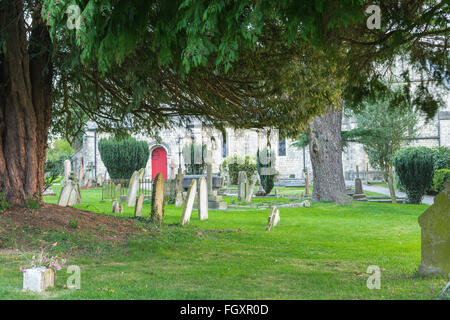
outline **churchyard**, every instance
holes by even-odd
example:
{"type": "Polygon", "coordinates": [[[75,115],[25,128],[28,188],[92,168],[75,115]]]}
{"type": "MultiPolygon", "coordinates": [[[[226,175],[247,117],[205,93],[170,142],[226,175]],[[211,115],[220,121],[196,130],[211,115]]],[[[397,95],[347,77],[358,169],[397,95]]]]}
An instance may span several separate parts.
{"type": "MultiPolygon", "coordinates": [[[[448,279],[440,275],[420,275],[417,270],[421,260],[419,216],[429,206],[359,202],[353,201],[350,205],[340,206],[325,202],[314,203],[309,208],[279,208],[280,222],[268,232],[266,228],[271,208],[230,208],[226,210],[209,210],[208,219],[201,221],[195,208],[187,225],[181,227],[180,222],[183,208],[168,203],[164,208],[164,222],[161,227],[149,222],[151,207],[150,201],[144,200],[142,218],[133,219],[134,207],[123,206],[123,213],[111,213],[111,201],[100,202],[102,192],[100,187],[81,191],[82,203],[73,206],[77,209],[93,212],[100,217],[114,217],[118,226],[123,220],[131,221],[137,230],[121,239],[120,228],[112,229],[97,223],[99,229],[89,232],[82,232],[83,218],[74,212],[71,221],[61,228],[40,229],[31,225],[27,228],[12,227],[13,233],[0,228],[0,239],[2,246],[19,250],[0,250],[0,299],[437,299],[448,279]],[[51,253],[66,258],[68,265],[78,265],[81,270],[81,288],[77,290],[66,289],[66,281],[69,276],[64,269],[58,272],[54,287],[42,293],[22,292],[22,272],[18,271],[21,263],[33,254],[31,250],[35,245],[57,243],[51,253]],[[368,266],[379,266],[381,274],[380,289],[368,289],[367,282],[369,277],[368,266]],[[109,233],[109,238],[96,238],[96,234],[109,233]],[[117,236],[121,240],[110,240],[117,236]]],[[[282,205],[291,201],[287,198],[259,198],[255,202],[282,205]]],[[[61,186],[54,185],[56,196],[47,196],[45,202],[56,205],[61,186]]],[[[285,188],[295,194],[304,192],[303,188],[285,188]]],[[[224,196],[224,200],[230,205],[236,197],[224,196]]],[[[1,226],[5,226],[5,217],[0,215],[1,226]]]]}

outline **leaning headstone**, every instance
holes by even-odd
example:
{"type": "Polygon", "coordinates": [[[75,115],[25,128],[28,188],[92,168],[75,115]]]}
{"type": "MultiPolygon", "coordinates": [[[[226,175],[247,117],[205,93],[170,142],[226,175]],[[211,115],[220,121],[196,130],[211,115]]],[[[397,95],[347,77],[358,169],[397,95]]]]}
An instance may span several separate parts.
{"type": "Polygon", "coordinates": [[[129,185],[128,191],[127,206],[130,207],[134,206],[136,201],[137,193],[139,189],[139,184],[140,182],[143,178],[145,171],[144,167],[138,171],[135,171],[132,176],[129,185]]]}
{"type": "Polygon", "coordinates": [[[362,185],[362,181],[360,178],[356,178],[355,181],[355,192],[353,196],[353,199],[367,199],[366,195],[364,194],[362,185]]]}
{"type": "Polygon", "coordinates": [[[271,229],[277,225],[280,220],[279,209],[278,211],[277,207],[273,206],[271,210],[271,212],[269,216],[267,229],[265,230],[270,231],[271,231],[271,229]]]}
{"type": "Polygon", "coordinates": [[[202,220],[207,220],[208,218],[208,190],[206,179],[202,176],[199,180],[198,192],[199,196],[198,203],[198,209],[199,219],[202,220]]]}
{"type": "Polygon", "coordinates": [[[446,275],[450,274],[450,182],[446,182],[445,189],[434,198],[434,204],[427,209],[418,219],[419,224],[421,228],[421,264],[418,270],[420,274],[432,274],[436,273],[446,275]]]}
{"type": "Polygon", "coordinates": [[[81,204],[81,195],[80,188],[78,184],[72,181],[70,181],[64,185],[61,191],[58,201],[58,205],[66,207],[67,206],[72,206],[77,204],[81,204]]]}
{"type": "Polygon", "coordinates": [[[238,200],[241,201],[245,201],[246,196],[246,192],[247,176],[245,171],[240,171],[238,175],[238,200]]]}
{"type": "Polygon", "coordinates": [[[114,201],[113,200],[112,208],[112,212],[116,214],[120,214],[123,213],[123,208],[122,204],[118,203],[120,202],[114,201]]]}
{"type": "Polygon", "coordinates": [[[152,190],[151,211],[151,221],[160,225],[161,225],[163,221],[164,209],[164,179],[162,174],[158,173],[155,178],[153,182],[152,190]]]}
{"type": "Polygon", "coordinates": [[[142,216],[143,207],[145,196],[145,195],[141,193],[137,198],[135,208],[134,215],[135,217],[139,217],[142,216]]]}
{"type": "Polygon", "coordinates": [[[257,181],[257,177],[256,175],[252,177],[250,186],[249,187],[248,193],[246,195],[245,201],[247,202],[251,202],[253,196],[254,190],[257,181]]]}
{"type": "Polygon", "coordinates": [[[189,186],[182,215],[181,224],[182,225],[188,224],[190,220],[190,219],[196,194],[197,186],[197,181],[196,179],[192,179],[190,186],[189,186]]]}

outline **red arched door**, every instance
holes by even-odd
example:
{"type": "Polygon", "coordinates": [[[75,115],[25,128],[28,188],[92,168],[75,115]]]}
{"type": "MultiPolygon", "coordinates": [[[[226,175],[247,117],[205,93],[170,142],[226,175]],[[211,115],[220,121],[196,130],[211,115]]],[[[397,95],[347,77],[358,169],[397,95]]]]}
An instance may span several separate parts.
{"type": "Polygon", "coordinates": [[[154,179],[158,173],[162,173],[164,180],[168,179],[167,178],[167,154],[166,150],[162,147],[156,147],[152,152],[152,179],[154,179]]]}

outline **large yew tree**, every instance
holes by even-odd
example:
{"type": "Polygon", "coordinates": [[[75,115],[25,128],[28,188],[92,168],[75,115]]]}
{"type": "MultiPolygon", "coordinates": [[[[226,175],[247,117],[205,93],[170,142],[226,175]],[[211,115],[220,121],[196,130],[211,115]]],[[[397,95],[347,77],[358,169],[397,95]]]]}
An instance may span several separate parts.
{"type": "Polygon", "coordinates": [[[0,191],[5,193],[5,199],[13,204],[20,204],[29,196],[41,197],[44,179],[44,168],[48,131],[51,119],[52,99],[52,66],[48,59],[51,54],[51,42],[48,30],[41,16],[41,8],[39,4],[28,3],[29,8],[24,8],[24,1],[1,0],[0,11],[0,139],[0,191]],[[23,15],[26,10],[29,16],[23,15]]]}
{"type": "MultiPolygon", "coordinates": [[[[151,132],[173,124],[174,116],[195,116],[218,126],[231,125],[237,127],[278,127],[287,135],[294,135],[315,116],[339,104],[331,96],[336,89],[347,100],[357,104],[362,98],[382,92],[376,61],[384,63],[405,52],[425,70],[433,69],[434,74],[442,78],[448,77],[448,54],[446,50],[448,41],[448,16],[442,14],[449,6],[439,1],[404,1],[401,6],[395,1],[380,1],[380,7],[388,22],[382,30],[367,30],[364,17],[365,1],[344,0],[284,1],[268,0],[214,1],[192,0],[187,1],[81,0],[0,0],[0,189],[10,203],[19,204],[29,196],[41,197],[46,143],[50,121],[60,131],[72,131],[86,116],[98,122],[102,130],[126,128],[130,126],[151,132]],[[314,79],[315,67],[309,67],[308,57],[323,57],[324,68],[337,75],[324,90],[320,85],[327,77],[314,79]],[[68,29],[66,9],[72,4],[78,5],[82,12],[81,28],[72,30],[68,29]],[[307,65],[304,71],[288,76],[289,65],[307,65]],[[292,84],[296,78],[302,79],[307,86],[297,87],[292,84]],[[348,81],[338,81],[343,73],[348,81]]],[[[427,107],[430,114],[436,111],[433,96],[425,94],[417,103],[427,107]]]]}

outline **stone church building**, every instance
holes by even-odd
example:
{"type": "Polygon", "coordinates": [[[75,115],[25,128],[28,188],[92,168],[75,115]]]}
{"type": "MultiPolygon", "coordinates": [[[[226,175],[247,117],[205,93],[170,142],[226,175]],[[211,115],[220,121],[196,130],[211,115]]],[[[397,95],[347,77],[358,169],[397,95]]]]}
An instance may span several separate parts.
{"type": "MultiPolygon", "coordinates": [[[[164,178],[173,178],[181,161],[181,168],[185,170],[182,152],[184,145],[193,142],[197,144],[204,143],[212,153],[213,167],[213,172],[218,174],[220,165],[226,157],[235,154],[242,157],[247,155],[255,157],[258,148],[264,148],[267,144],[267,133],[254,130],[235,130],[227,127],[225,134],[215,129],[204,127],[194,121],[181,127],[160,132],[159,140],[141,135],[133,135],[136,139],[145,141],[149,144],[150,156],[146,168],[145,178],[154,178],[159,171],[163,174],[164,178]]],[[[270,144],[276,155],[276,168],[280,178],[293,178],[304,179],[304,167],[312,174],[308,148],[300,149],[292,146],[293,140],[287,139],[279,139],[277,133],[272,132],[269,138],[270,144]]],[[[79,145],[75,147],[76,151],[73,158],[73,168],[77,173],[81,166],[90,170],[92,180],[100,173],[108,179],[107,171],[101,159],[98,149],[98,141],[110,135],[98,132],[95,123],[88,122],[82,141],[79,145]]],[[[422,119],[417,140],[411,142],[410,145],[434,147],[441,146],[450,146],[450,104],[448,98],[446,107],[440,110],[432,120],[427,123],[422,119]]],[[[366,172],[370,180],[382,180],[382,174],[369,166],[368,158],[360,144],[351,142],[342,154],[344,174],[346,180],[353,180],[356,176],[356,170],[358,166],[360,175],[365,178],[366,172]]],[[[342,130],[349,130],[356,127],[356,121],[352,118],[343,118],[342,130]]]]}

